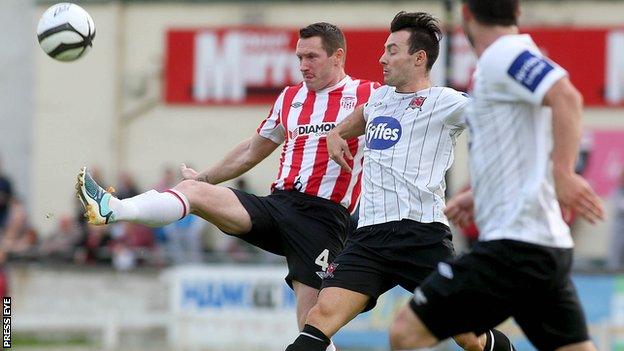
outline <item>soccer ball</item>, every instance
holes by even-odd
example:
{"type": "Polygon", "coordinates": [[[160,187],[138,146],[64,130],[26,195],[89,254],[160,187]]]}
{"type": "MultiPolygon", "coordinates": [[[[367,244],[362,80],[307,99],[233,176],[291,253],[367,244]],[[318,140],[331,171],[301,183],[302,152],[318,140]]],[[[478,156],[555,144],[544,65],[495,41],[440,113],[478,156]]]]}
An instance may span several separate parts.
{"type": "Polygon", "coordinates": [[[87,53],[92,46],[92,42],[95,36],[95,27],[94,22],[90,15],[82,8],[76,4],[68,3],[59,3],[48,8],[42,15],[37,27],[37,34],[39,43],[44,52],[54,59],[61,61],[73,61],[81,57],[87,53]]]}

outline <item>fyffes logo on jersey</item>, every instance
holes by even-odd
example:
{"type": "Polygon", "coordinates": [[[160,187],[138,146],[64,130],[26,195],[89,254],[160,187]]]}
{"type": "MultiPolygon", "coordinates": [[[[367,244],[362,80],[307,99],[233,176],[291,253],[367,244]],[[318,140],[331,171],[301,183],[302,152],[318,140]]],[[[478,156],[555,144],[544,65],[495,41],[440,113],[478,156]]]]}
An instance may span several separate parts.
{"type": "Polygon", "coordinates": [[[300,136],[307,135],[312,135],[318,137],[324,136],[332,129],[337,125],[333,122],[329,122],[327,123],[303,125],[297,127],[292,133],[292,138],[296,138],[300,136]]]}
{"type": "Polygon", "coordinates": [[[399,121],[394,118],[386,116],[377,116],[368,124],[366,134],[366,145],[369,149],[378,150],[388,149],[396,144],[399,140],[402,133],[402,129],[399,121]]]}

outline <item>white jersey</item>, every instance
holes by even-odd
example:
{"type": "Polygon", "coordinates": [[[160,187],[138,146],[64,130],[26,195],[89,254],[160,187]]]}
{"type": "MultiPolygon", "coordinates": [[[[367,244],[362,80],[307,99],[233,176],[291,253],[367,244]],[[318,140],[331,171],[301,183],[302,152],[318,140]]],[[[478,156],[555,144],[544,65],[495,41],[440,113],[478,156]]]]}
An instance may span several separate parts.
{"type": "Polygon", "coordinates": [[[467,120],[471,133],[470,164],[472,186],[476,205],[476,222],[480,230],[480,240],[508,239],[552,247],[569,248],[574,245],[568,229],[562,218],[555,192],[550,156],[553,145],[551,109],[541,106],[545,95],[556,82],[567,75],[566,71],[542,55],[529,35],[508,35],[500,38],[487,48],[478,61],[475,79],[473,102],[469,108],[467,120]]]}
{"type": "Polygon", "coordinates": [[[365,140],[362,186],[358,227],[406,219],[410,219],[424,223],[437,222],[449,224],[443,212],[445,206],[445,174],[453,161],[453,148],[457,137],[464,128],[464,110],[469,100],[467,96],[450,88],[433,87],[413,93],[397,93],[394,87],[382,86],[371,97],[364,108],[364,117],[367,122],[365,140]]]}

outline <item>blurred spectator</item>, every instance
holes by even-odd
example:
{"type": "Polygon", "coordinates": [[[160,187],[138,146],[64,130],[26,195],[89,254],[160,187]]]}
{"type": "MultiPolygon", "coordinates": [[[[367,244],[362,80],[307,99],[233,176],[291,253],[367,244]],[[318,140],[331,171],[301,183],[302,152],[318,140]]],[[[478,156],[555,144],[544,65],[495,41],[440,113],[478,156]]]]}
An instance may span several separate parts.
{"type": "Polygon", "coordinates": [[[126,172],[121,172],[118,178],[118,184],[116,188],[115,196],[120,199],[123,199],[133,197],[139,194],[140,192],[139,188],[137,187],[136,183],[133,178],[130,174],[126,172]]]}
{"type": "Polygon", "coordinates": [[[57,228],[46,238],[42,242],[39,249],[40,254],[44,257],[66,261],[72,261],[74,258],[75,251],[82,238],[82,234],[78,225],[71,216],[66,215],[60,217],[57,228]]]}
{"type": "Polygon", "coordinates": [[[0,232],[2,240],[1,246],[3,251],[11,257],[28,258],[34,258],[36,255],[38,240],[36,231],[29,225],[25,206],[18,199],[14,198],[11,202],[8,210],[6,222],[4,227],[0,232]]]}
{"type": "Polygon", "coordinates": [[[83,227],[85,231],[81,231],[81,239],[76,251],[75,259],[77,263],[87,264],[104,263],[110,262],[111,258],[111,254],[109,244],[111,241],[111,237],[108,228],[103,226],[95,226],[87,224],[83,227]]]}
{"type": "Polygon", "coordinates": [[[112,228],[112,236],[114,239],[110,245],[112,257],[112,263],[115,268],[119,270],[128,270],[134,268],[141,262],[151,260],[155,242],[153,233],[151,228],[142,225],[131,223],[116,223],[112,228]]]}
{"type": "Polygon", "coordinates": [[[621,172],[618,186],[613,196],[613,213],[610,231],[610,239],[608,263],[608,267],[612,269],[624,269],[624,166],[621,172]]]}
{"type": "Polygon", "coordinates": [[[193,263],[200,263],[204,260],[202,259],[203,251],[203,235],[208,223],[199,217],[193,215],[189,215],[178,221],[163,227],[167,240],[167,249],[168,255],[173,263],[177,265],[193,263]]]}
{"type": "Polygon", "coordinates": [[[163,170],[162,179],[152,188],[155,190],[161,192],[165,191],[175,186],[177,182],[176,171],[171,166],[166,166],[163,170]]]}
{"type": "Polygon", "coordinates": [[[12,184],[8,178],[3,174],[1,160],[0,161],[0,229],[4,227],[6,221],[8,216],[9,207],[13,196],[12,184]]]}

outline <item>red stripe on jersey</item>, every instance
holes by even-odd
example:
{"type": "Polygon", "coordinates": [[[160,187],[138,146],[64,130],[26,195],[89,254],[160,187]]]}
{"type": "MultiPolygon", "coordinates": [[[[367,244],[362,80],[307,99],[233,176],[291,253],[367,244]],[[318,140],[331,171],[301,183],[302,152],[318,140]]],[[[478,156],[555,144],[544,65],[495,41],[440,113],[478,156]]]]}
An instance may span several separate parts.
{"type": "MultiPolygon", "coordinates": [[[[305,145],[309,135],[298,136],[294,143],[292,153],[293,153],[290,171],[284,182],[284,189],[287,190],[293,189],[295,181],[299,174],[302,165],[305,145]]],[[[313,91],[308,91],[306,98],[302,106],[302,110],[298,118],[297,125],[304,125],[310,123],[310,118],[314,109],[314,105],[316,98],[316,93],[313,91]]],[[[286,120],[288,117],[286,114],[286,120]]]]}
{"type": "Polygon", "coordinates": [[[303,86],[301,82],[300,84],[296,86],[288,87],[285,93],[282,108],[281,115],[280,113],[281,124],[283,125],[285,132],[285,139],[287,140],[289,139],[288,126],[288,119],[291,106],[296,95],[303,86]]]}
{"type": "Polygon", "coordinates": [[[256,132],[259,133],[268,120],[272,115],[273,114],[274,106],[272,106],[268,115],[261,123],[259,127],[257,128],[256,132]]]}
{"type": "MultiPolygon", "coordinates": [[[[285,140],[287,141],[289,137],[288,129],[287,124],[288,117],[292,103],[296,95],[303,86],[301,82],[300,84],[296,86],[288,87],[285,92],[280,115],[280,120],[285,132],[285,140]]],[[[278,180],[282,177],[284,161],[285,161],[286,149],[288,144],[286,141],[283,145],[282,152],[280,159],[278,174],[276,179],[278,180]]],[[[272,191],[275,187],[276,183],[274,182],[271,187],[272,191]]]]}
{"type": "MultiPolygon", "coordinates": [[[[326,173],[329,159],[329,155],[327,149],[327,141],[325,137],[322,137],[318,142],[312,174],[308,180],[308,184],[305,189],[305,193],[317,196],[323,177],[326,173]]],[[[340,105],[345,85],[329,93],[327,106],[323,120],[323,122],[327,123],[336,121],[341,107],[340,105]]]]}
{"type": "MultiPolygon", "coordinates": [[[[338,177],[331,195],[331,200],[339,202],[343,199],[347,191],[351,181],[351,174],[341,169],[340,175],[338,177]]],[[[357,89],[356,95],[357,99],[356,105],[360,105],[368,101],[372,90],[371,84],[360,84],[357,89]]],[[[359,142],[357,138],[348,140],[349,149],[352,155],[355,155],[359,147],[359,142]]],[[[360,172],[356,180],[356,185],[353,189],[353,192],[360,192],[361,174],[360,172]]],[[[352,169],[353,167],[353,160],[347,160],[347,162],[352,169]]],[[[350,207],[355,205],[350,203],[350,207]]]]}
{"type": "MultiPolygon", "coordinates": [[[[361,191],[361,181],[362,177],[360,176],[359,175],[356,182],[352,192],[350,201],[349,202],[349,207],[348,209],[349,213],[353,212],[357,205],[358,204],[361,191]]],[[[360,162],[360,167],[364,166],[363,165],[363,157],[360,162]]]]}
{"type": "Polygon", "coordinates": [[[283,165],[285,160],[287,145],[289,144],[285,143],[284,143],[282,148],[282,152],[280,156],[279,165],[278,175],[277,176],[276,181],[273,182],[271,186],[271,193],[274,190],[277,182],[281,177],[283,169],[283,165]]]}
{"type": "Polygon", "coordinates": [[[367,102],[371,94],[373,87],[375,90],[378,86],[379,88],[379,83],[374,83],[370,84],[361,84],[358,86],[356,94],[357,98],[356,106],[358,106],[367,102]]]}
{"type": "MultiPolygon", "coordinates": [[[[340,203],[345,195],[351,181],[351,173],[341,169],[340,173],[338,177],[334,186],[330,200],[340,203]]],[[[358,150],[359,146],[359,138],[352,138],[347,141],[349,149],[352,155],[355,155],[358,150]]],[[[352,170],[353,168],[354,160],[350,160],[345,158],[347,163],[352,170]]],[[[361,178],[361,173],[356,181],[357,183],[361,178]]]]}

